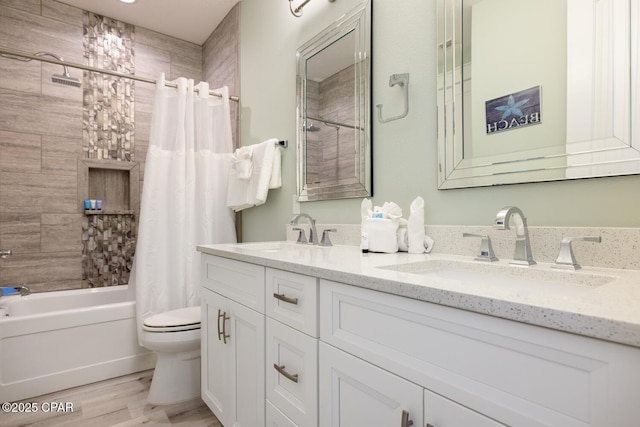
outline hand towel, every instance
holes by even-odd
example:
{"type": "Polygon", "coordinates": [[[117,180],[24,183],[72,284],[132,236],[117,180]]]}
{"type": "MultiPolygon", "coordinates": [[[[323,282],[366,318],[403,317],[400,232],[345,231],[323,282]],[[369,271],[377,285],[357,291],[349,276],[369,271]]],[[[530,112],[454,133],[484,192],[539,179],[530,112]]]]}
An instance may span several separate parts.
{"type": "Polygon", "coordinates": [[[282,187],[281,170],[281,155],[282,149],[278,146],[277,146],[274,153],[273,159],[273,163],[270,182],[269,185],[269,189],[276,189],[282,187]]]}
{"type": "Polygon", "coordinates": [[[251,148],[246,146],[238,149],[233,153],[232,159],[231,168],[235,169],[236,173],[238,179],[243,180],[247,180],[251,178],[253,170],[252,153],[251,148]]]}
{"type": "Polygon", "coordinates": [[[425,252],[425,245],[424,247],[425,239],[424,216],[424,201],[421,197],[417,197],[410,205],[410,214],[407,227],[408,241],[408,252],[416,254],[425,252]]]}
{"type": "MultiPolygon", "coordinates": [[[[252,167],[252,173],[250,179],[241,179],[238,175],[238,171],[234,168],[230,166],[229,173],[227,199],[227,206],[231,208],[236,212],[265,203],[272,179],[272,174],[274,171],[274,161],[277,139],[270,139],[261,143],[245,147],[251,149],[252,167]]],[[[277,184],[278,179],[274,179],[274,184],[277,184]]]]}

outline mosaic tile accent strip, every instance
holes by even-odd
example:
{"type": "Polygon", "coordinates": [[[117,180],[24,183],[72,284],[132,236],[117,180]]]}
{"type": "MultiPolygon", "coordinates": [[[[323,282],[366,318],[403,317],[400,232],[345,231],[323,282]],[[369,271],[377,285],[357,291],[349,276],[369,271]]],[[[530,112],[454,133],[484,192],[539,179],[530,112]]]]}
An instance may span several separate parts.
{"type": "Polygon", "coordinates": [[[128,284],[129,276],[132,266],[136,242],[136,221],[133,215],[114,214],[106,215],[86,215],[83,220],[83,232],[82,236],[83,248],[82,260],[83,266],[83,287],[98,287],[128,284]]]}
{"type": "MultiPolygon", "coordinates": [[[[84,106],[83,117],[83,148],[85,157],[93,159],[105,159],[131,161],[135,148],[134,100],[135,92],[134,81],[104,74],[85,71],[83,85],[84,106]]],[[[135,74],[134,57],[134,26],[123,22],[85,11],[83,17],[84,54],[87,65],[98,68],[129,74],[135,74]]]]}

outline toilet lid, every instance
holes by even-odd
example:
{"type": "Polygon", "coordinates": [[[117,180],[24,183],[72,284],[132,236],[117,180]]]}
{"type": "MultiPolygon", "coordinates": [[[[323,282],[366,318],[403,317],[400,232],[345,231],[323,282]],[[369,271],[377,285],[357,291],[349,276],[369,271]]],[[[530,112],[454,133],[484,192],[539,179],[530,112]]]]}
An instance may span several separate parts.
{"type": "Polygon", "coordinates": [[[201,316],[201,307],[188,307],[157,314],[147,317],[143,323],[143,329],[148,331],[165,332],[171,332],[198,329],[200,328],[201,316]]]}

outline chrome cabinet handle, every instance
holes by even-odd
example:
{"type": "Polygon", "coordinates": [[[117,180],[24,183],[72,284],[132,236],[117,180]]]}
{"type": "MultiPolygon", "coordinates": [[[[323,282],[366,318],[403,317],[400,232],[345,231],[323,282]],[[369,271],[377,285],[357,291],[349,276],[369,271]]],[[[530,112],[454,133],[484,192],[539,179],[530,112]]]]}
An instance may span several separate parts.
{"type": "Polygon", "coordinates": [[[298,304],[298,298],[295,298],[287,297],[283,294],[279,294],[275,293],[274,292],[273,297],[281,301],[296,305],[298,304]]]}
{"type": "Polygon", "coordinates": [[[225,345],[228,342],[225,340],[231,336],[226,333],[226,320],[229,320],[229,318],[226,313],[227,312],[222,312],[219,308],[218,311],[218,339],[223,341],[225,345]],[[222,323],[222,328],[221,326],[222,323]]]}
{"type": "Polygon", "coordinates": [[[298,374],[292,374],[288,373],[285,369],[285,365],[280,366],[275,363],[273,364],[274,368],[282,375],[286,378],[295,383],[298,383],[298,374]]]}
{"type": "Polygon", "coordinates": [[[409,419],[409,412],[405,410],[403,410],[402,413],[401,423],[401,427],[408,427],[413,425],[413,421],[409,419]]]}

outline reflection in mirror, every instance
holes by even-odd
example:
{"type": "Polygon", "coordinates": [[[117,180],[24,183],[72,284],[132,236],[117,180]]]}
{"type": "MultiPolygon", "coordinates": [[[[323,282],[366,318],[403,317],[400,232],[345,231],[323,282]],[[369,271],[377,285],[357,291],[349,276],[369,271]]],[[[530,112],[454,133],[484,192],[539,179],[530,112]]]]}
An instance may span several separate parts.
{"type": "Polygon", "coordinates": [[[300,48],[297,53],[297,105],[298,201],[322,200],[371,196],[370,70],[371,11],[369,1],[365,1],[354,10],[334,23],[300,48]]]}
{"type": "Polygon", "coordinates": [[[439,188],[443,189],[640,173],[640,127],[631,120],[640,114],[639,76],[640,72],[638,33],[640,13],[636,0],[537,0],[534,5],[528,0],[448,0],[438,2],[438,134],[439,188]]]}

